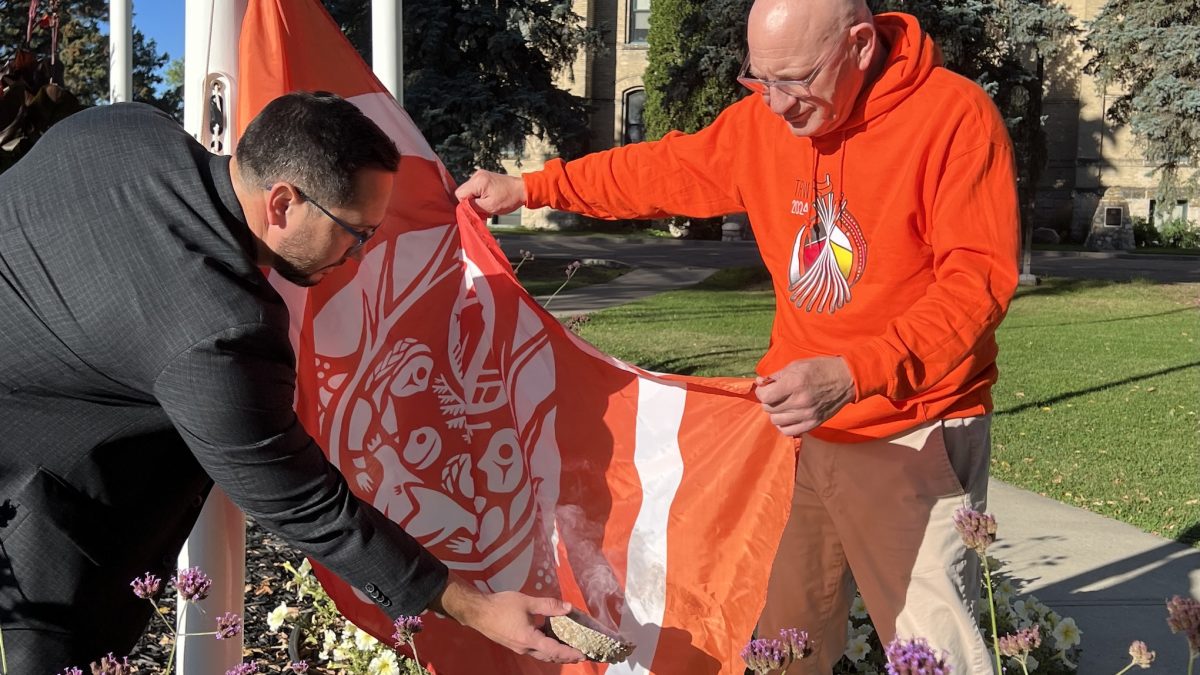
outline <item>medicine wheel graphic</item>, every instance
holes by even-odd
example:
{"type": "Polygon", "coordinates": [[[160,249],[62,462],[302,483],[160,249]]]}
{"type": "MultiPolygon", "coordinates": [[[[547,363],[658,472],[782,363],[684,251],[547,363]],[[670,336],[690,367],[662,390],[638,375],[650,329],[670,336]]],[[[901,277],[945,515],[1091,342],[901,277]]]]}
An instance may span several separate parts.
{"type": "Polygon", "coordinates": [[[846,208],[846,202],[835,203],[835,196],[831,193],[818,197],[814,204],[817,217],[800,229],[795,239],[789,265],[789,298],[798,308],[809,311],[834,313],[851,300],[851,287],[861,278],[866,262],[866,246],[858,223],[846,208]]]}

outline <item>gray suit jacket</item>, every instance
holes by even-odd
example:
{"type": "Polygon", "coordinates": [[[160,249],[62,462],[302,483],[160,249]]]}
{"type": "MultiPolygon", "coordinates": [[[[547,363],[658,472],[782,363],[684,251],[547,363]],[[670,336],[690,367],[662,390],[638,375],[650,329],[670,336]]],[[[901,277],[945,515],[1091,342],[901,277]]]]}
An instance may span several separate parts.
{"type": "Polygon", "coordinates": [[[121,104],[84,111],[56,125],[21,162],[0,177],[0,618],[6,635],[19,629],[65,633],[81,660],[130,649],[149,617],[148,604],[132,595],[128,582],[147,570],[166,577],[214,479],[246,513],[370,595],[392,616],[419,613],[445,584],[446,568],[400,528],[354,496],[294,415],[294,357],[288,340],[286,307],[254,263],[254,244],[232,187],[228,158],[210,155],[171,119],[146,105],[121,104]]]}

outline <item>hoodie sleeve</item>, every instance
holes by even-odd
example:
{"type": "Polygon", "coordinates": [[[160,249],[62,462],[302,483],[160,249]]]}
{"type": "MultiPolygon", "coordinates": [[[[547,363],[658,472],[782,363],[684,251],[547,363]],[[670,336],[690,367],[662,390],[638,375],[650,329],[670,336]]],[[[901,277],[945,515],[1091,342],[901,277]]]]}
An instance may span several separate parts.
{"type": "Polygon", "coordinates": [[[977,353],[986,360],[995,355],[979,353],[994,349],[993,333],[1006,312],[1018,280],[1019,219],[1012,148],[997,112],[991,135],[981,144],[949,159],[942,171],[932,207],[929,234],[933,254],[934,280],[925,294],[906,313],[890,322],[881,335],[859,343],[843,354],[855,381],[856,401],[878,394],[895,401],[911,398],[941,382],[954,369],[977,353]]]}
{"type": "Polygon", "coordinates": [[[602,219],[660,218],[675,215],[711,217],[745,210],[734,179],[738,127],[737,120],[748,110],[744,100],[725,110],[711,125],[693,134],[671,132],[658,141],[638,143],[588,155],[569,162],[554,158],[542,170],[523,175],[528,208],[550,207],[602,219]]]}

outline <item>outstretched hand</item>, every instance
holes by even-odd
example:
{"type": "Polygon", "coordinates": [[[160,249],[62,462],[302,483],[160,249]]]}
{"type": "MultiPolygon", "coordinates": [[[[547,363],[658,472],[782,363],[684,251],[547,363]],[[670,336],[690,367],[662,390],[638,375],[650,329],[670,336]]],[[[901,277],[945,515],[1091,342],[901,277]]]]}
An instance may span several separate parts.
{"type": "Polygon", "coordinates": [[[524,205],[526,201],[523,180],[519,177],[505,175],[482,170],[477,170],[467,181],[457,188],[455,195],[460,201],[467,200],[476,211],[482,215],[507,214],[524,205]]]}
{"type": "Polygon", "coordinates": [[[840,356],[797,359],[770,376],[756,378],[755,393],[772,423],[786,436],[797,437],[821,425],[854,399],[854,383],[847,364],[840,356]]]}
{"type": "Polygon", "coordinates": [[[564,664],[584,661],[584,655],[577,650],[561,643],[541,631],[547,617],[565,615],[571,610],[570,604],[555,598],[535,597],[516,592],[482,593],[452,573],[446,588],[438,600],[431,608],[450,616],[462,624],[478,631],[486,637],[518,654],[527,655],[541,661],[564,664]]]}

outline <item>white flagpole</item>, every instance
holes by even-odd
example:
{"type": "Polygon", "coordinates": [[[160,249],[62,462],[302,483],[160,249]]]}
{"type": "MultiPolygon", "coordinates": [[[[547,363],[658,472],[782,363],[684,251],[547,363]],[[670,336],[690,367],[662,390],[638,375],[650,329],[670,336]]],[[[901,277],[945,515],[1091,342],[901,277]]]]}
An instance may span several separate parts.
{"type": "Polygon", "coordinates": [[[402,0],[371,0],[372,14],[371,20],[372,32],[372,68],[375,74],[393,95],[398,103],[403,107],[403,33],[402,0]]]}
{"type": "MultiPolygon", "coordinates": [[[[218,154],[232,154],[235,145],[238,45],[247,0],[186,0],[185,28],[184,127],[209,150],[218,154]]],[[[195,605],[178,603],[178,634],[214,631],[216,618],[228,611],[244,616],[245,557],[245,517],[220,489],[214,487],[178,559],[178,568],[199,567],[213,579],[213,586],[202,613],[195,605]]],[[[179,675],[208,675],[225,672],[242,661],[243,636],[239,633],[235,638],[217,641],[211,636],[178,638],[176,668],[179,675]]]]}
{"type": "Polygon", "coordinates": [[[132,101],[132,0],[109,0],[110,58],[110,103],[127,102],[132,101]]]}

